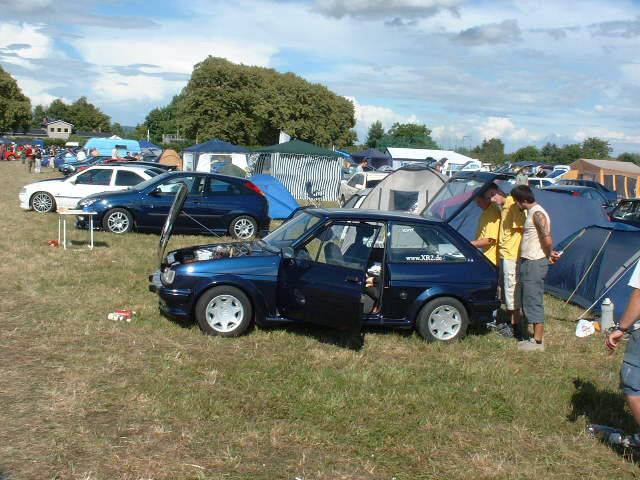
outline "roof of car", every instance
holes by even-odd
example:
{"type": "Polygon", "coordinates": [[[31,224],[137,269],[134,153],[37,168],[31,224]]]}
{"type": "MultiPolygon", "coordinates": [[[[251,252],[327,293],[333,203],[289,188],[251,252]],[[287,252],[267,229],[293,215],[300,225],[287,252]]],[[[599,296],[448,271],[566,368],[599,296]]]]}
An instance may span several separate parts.
{"type": "Polygon", "coordinates": [[[594,190],[598,191],[594,188],[589,186],[581,185],[567,185],[563,184],[559,185],[557,184],[552,185],[554,186],[550,186],[545,189],[550,190],[556,190],[579,191],[583,191],[594,190]]]}
{"type": "Polygon", "coordinates": [[[399,220],[406,220],[423,222],[435,224],[440,224],[441,222],[427,219],[419,215],[409,213],[384,211],[368,209],[348,208],[310,208],[306,211],[337,219],[351,219],[374,220],[386,220],[390,221],[399,220]]]}

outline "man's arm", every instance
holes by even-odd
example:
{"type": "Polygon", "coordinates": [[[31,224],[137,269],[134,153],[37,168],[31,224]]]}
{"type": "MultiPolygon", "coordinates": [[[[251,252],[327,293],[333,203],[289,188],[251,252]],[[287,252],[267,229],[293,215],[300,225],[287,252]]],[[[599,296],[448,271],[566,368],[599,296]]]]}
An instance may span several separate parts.
{"type": "Polygon", "coordinates": [[[492,238],[479,238],[477,239],[470,242],[470,243],[477,248],[484,248],[495,244],[496,240],[492,238]]]}
{"type": "MultiPolygon", "coordinates": [[[[620,327],[626,329],[630,328],[633,324],[640,316],[640,289],[634,288],[632,292],[628,303],[624,313],[620,322],[620,327]]],[[[606,337],[605,343],[608,348],[613,350],[617,348],[620,340],[624,334],[624,332],[620,330],[616,330],[606,337]]]]}
{"type": "Polygon", "coordinates": [[[552,241],[550,226],[546,216],[542,212],[538,211],[534,213],[533,220],[535,226],[537,230],[541,246],[547,258],[551,257],[553,239],[552,241]]]}

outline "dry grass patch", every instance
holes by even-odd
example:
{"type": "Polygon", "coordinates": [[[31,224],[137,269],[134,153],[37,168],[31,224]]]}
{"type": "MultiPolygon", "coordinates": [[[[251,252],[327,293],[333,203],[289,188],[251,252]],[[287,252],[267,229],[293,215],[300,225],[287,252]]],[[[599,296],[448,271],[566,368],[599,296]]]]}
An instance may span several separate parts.
{"type": "MultiPolygon", "coordinates": [[[[113,235],[97,232],[95,251],[66,251],[46,246],[47,240],[57,237],[57,216],[20,211],[16,197],[22,185],[38,176],[26,174],[21,164],[0,162],[0,195],[5,205],[0,214],[6,232],[0,236],[0,330],[0,426],[0,478],[15,479],[275,479],[360,479],[573,478],[636,478],[639,469],[633,459],[584,435],[585,423],[596,422],[635,428],[616,386],[621,353],[610,356],[603,350],[601,337],[574,338],[578,309],[548,297],[548,346],[543,355],[518,353],[515,343],[479,329],[456,345],[428,345],[415,334],[373,329],[366,331],[364,347],[357,352],[345,347],[338,333],[314,327],[257,329],[238,339],[207,338],[193,325],[180,325],[160,317],[155,296],[147,291],[147,277],[156,267],[157,236],[144,234],[113,235]],[[105,314],[119,308],[137,309],[140,317],[132,323],[107,321],[105,314]]],[[[218,241],[210,237],[176,236],[169,248],[218,241]]],[[[86,232],[71,232],[72,238],[85,239],[86,232]]]]}

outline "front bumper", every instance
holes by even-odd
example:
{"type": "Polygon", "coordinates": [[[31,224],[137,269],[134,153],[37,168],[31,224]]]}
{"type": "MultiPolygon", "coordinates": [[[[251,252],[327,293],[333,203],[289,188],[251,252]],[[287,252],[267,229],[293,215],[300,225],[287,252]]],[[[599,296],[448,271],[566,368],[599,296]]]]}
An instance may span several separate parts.
{"type": "Polygon", "coordinates": [[[159,298],[159,307],[162,314],[172,318],[184,321],[191,318],[191,301],[192,289],[172,289],[164,286],[160,279],[161,272],[158,270],[149,276],[149,282],[148,290],[157,294],[159,298]]]}
{"type": "Polygon", "coordinates": [[[29,210],[32,208],[29,204],[29,199],[27,194],[25,193],[19,193],[18,197],[19,197],[20,204],[20,208],[24,209],[25,210],[29,210]]]}

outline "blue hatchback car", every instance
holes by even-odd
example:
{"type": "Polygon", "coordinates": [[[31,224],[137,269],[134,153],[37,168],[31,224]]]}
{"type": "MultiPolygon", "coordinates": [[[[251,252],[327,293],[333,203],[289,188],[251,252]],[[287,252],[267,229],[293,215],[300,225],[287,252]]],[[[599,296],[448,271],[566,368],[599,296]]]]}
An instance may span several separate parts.
{"type": "MultiPolygon", "coordinates": [[[[165,173],[123,191],[95,194],[84,198],[78,204],[79,209],[98,212],[94,219],[94,226],[113,233],[122,234],[132,230],[157,232],[161,231],[180,185],[185,184],[188,190],[182,212],[175,223],[174,228],[177,233],[187,233],[229,235],[237,239],[245,240],[268,232],[270,221],[268,214],[268,202],[263,192],[251,182],[241,178],[206,173],[181,171],[165,173]]],[[[79,215],[77,219],[77,227],[88,228],[88,218],[79,215]]]]}
{"type": "Polygon", "coordinates": [[[171,231],[170,218],[161,239],[160,270],[150,276],[150,290],[158,294],[161,311],[167,316],[182,320],[196,320],[202,330],[210,335],[235,336],[243,334],[253,323],[264,326],[292,322],[307,322],[356,332],[363,324],[416,330],[427,341],[453,342],[463,337],[470,323],[488,321],[499,304],[497,297],[497,271],[481,252],[445,222],[410,214],[354,209],[330,209],[306,208],[300,210],[279,228],[260,241],[203,245],[176,250],[164,255],[164,249],[171,231]]]}

